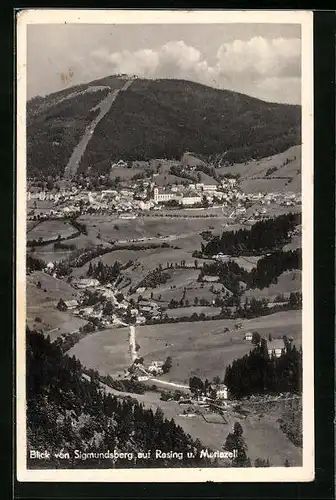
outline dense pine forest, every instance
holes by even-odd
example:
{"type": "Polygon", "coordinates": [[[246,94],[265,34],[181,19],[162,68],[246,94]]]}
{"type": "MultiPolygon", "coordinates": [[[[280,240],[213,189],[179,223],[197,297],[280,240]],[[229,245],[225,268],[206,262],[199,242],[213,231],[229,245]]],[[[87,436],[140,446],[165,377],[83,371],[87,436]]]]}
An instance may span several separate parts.
{"type": "Polygon", "coordinates": [[[242,358],[236,360],[230,365],[226,369],[224,381],[233,397],[239,398],[256,394],[282,393],[286,392],[298,394],[302,392],[302,348],[298,349],[285,339],[285,348],[280,357],[270,356],[267,349],[267,341],[263,338],[259,345],[242,358]]]}
{"type": "Polygon", "coordinates": [[[246,255],[257,255],[263,253],[280,249],[284,245],[290,241],[290,233],[297,225],[301,223],[301,214],[297,213],[290,213],[274,218],[258,221],[249,229],[240,229],[237,231],[224,231],[221,236],[214,236],[207,244],[202,243],[202,253],[206,255],[213,255],[221,252],[225,254],[233,256],[246,255]]]}
{"type": "Polygon", "coordinates": [[[90,261],[89,267],[87,272],[87,276],[92,277],[98,279],[101,284],[105,284],[113,282],[118,276],[122,266],[117,260],[112,266],[105,264],[101,261],[96,264],[92,264],[90,261]]]}
{"type": "Polygon", "coordinates": [[[30,272],[38,270],[43,270],[45,267],[45,262],[40,259],[34,257],[31,253],[27,252],[26,255],[26,266],[27,272],[30,272]]]}
{"type": "Polygon", "coordinates": [[[176,425],[173,419],[167,421],[159,408],[155,412],[140,405],[136,400],[128,399],[120,400],[104,392],[96,381],[89,381],[83,378],[83,367],[79,361],[62,354],[62,350],[41,334],[27,329],[26,336],[27,344],[27,423],[28,457],[30,450],[50,452],[50,458],[43,460],[28,459],[28,468],[89,468],[146,467],[173,467],[180,466],[181,462],[178,458],[167,459],[154,457],[146,459],[138,458],[137,453],[152,450],[184,452],[183,462],[185,466],[199,466],[201,461],[203,467],[209,465],[206,459],[186,459],[186,452],[198,453],[201,448],[201,443],[186,435],[181,427],[176,425]],[[117,460],[113,458],[91,458],[87,455],[85,460],[77,457],[75,450],[85,453],[123,452],[128,454],[126,458],[117,460]],[[69,453],[69,460],[62,459],[58,455],[61,450],[69,453]]]}

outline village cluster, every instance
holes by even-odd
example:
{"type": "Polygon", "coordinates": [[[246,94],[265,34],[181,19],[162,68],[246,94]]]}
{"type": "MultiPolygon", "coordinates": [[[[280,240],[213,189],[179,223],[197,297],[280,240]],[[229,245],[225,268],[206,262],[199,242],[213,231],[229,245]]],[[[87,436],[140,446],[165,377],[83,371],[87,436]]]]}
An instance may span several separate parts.
{"type": "MultiPolygon", "coordinates": [[[[66,301],[60,299],[56,307],[62,311],[68,311],[75,315],[84,319],[91,325],[100,329],[115,327],[129,327],[129,333],[128,337],[131,363],[129,368],[125,371],[124,376],[128,377],[141,382],[149,380],[166,373],[167,360],[154,360],[146,365],[143,358],[138,356],[138,346],[135,339],[135,327],[146,323],[148,318],[159,318],[162,313],[160,306],[155,301],[139,297],[137,302],[114,289],[112,284],[103,285],[95,278],[80,278],[72,280],[72,286],[82,292],[78,298],[66,301]],[[88,292],[91,295],[94,291],[99,296],[99,300],[92,305],[85,304],[88,292]],[[108,309],[103,299],[108,300],[109,305],[108,309]]],[[[179,404],[195,404],[207,406],[212,399],[221,400],[228,398],[228,391],[226,386],[219,384],[215,386],[209,386],[208,390],[204,392],[196,391],[193,400],[181,400],[179,404]]],[[[283,339],[276,339],[266,338],[269,357],[280,357],[286,347],[283,339]]],[[[243,336],[244,340],[253,344],[260,343],[261,338],[257,332],[246,332],[243,336]]],[[[56,277],[53,263],[49,263],[44,271],[56,277]]],[[[232,329],[237,330],[241,329],[242,324],[237,322],[232,329]]],[[[225,328],[224,333],[228,332],[230,328],[225,328]]],[[[64,334],[60,336],[66,338],[68,334],[64,334]]]]}
{"type": "MultiPolygon", "coordinates": [[[[80,278],[75,279],[71,282],[72,286],[82,292],[81,299],[76,300],[64,301],[61,299],[57,306],[59,310],[69,310],[74,314],[86,320],[91,320],[98,321],[100,326],[104,328],[108,328],[114,326],[127,326],[130,321],[137,325],[145,324],[148,318],[159,318],[161,310],[159,305],[154,301],[146,299],[142,299],[136,302],[114,289],[112,284],[102,285],[96,278],[80,278]],[[83,305],[85,302],[85,292],[91,293],[95,292],[100,299],[92,305],[83,305]],[[111,304],[109,309],[104,308],[104,300],[111,304]]],[[[54,264],[50,262],[47,266],[46,271],[56,277],[54,270],[54,264]]]]}
{"type": "MultiPolygon", "coordinates": [[[[99,188],[91,189],[88,182],[74,183],[68,188],[46,190],[32,185],[28,187],[27,200],[51,201],[54,207],[46,209],[40,209],[37,216],[33,209],[27,214],[29,219],[40,218],[62,218],[69,215],[88,214],[116,214],[135,217],[139,213],[144,213],[164,208],[177,209],[221,207],[235,210],[235,215],[243,216],[246,211],[246,207],[256,203],[265,207],[254,212],[253,217],[257,219],[263,216],[268,205],[275,203],[281,206],[293,206],[301,204],[301,195],[293,192],[270,192],[245,193],[241,190],[237,178],[228,176],[219,181],[205,174],[200,182],[195,182],[189,179],[173,180],[166,183],[157,182],[158,173],[152,173],[148,176],[144,175],[141,179],[122,181],[112,188],[104,187],[105,176],[101,176],[102,183],[99,188]]],[[[127,168],[127,163],[122,160],[111,166],[111,168],[127,168]]],[[[191,165],[187,172],[193,172],[196,167],[191,165]]]]}

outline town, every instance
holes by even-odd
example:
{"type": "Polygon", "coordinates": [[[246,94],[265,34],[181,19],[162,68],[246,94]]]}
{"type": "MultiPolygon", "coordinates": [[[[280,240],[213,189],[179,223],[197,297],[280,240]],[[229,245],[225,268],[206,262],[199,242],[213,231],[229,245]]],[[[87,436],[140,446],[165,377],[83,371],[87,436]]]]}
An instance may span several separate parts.
{"type": "MultiPolygon", "coordinates": [[[[181,208],[207,208],[212,207],[230,210],[232,207],[231,216],[240,216],[242,222],[253,221],[264,216],[267,212],[266,207],[274,203],[286,207],[301,205],[301,194],[290,192],[267,192],[245,193],[241,189],[237,178],[229,176],[218,181],[198,170],[196,158],[190,154],[185,154],[180,163],[164,160],[148,162],[150,172],[155,172],[155,165],[163,166],[167,164],[172,168],[182,169],[182,174],[187,171],[189,177],[197,179],[197,173],[202,173],[205,178],[203,183],[184,178],[182,183],[173,183],[159,186],[156,182],[157,173],[153,173],[148,177],[144,175],[144,179],[133,181],[119,181],[115,189],[106,189],[107,176],[99,176],[100,186],[94,190],[88,188],[90,184],[90,178],[84,178],[77,182],[72,182],[70,188],[59,188],[61,183],[49,190],[35,186],[32,182],[28,188],[27,197],[28,201],[36,200],[52,202],[52,208],[36,212],[32,210],[28,210],[28,219],[33,220],[47,218],[61,218],[71,215],[77,216],[81,214],[118,214],[128,216],[144,215],[146,212],[167,209],[174,213],[174,209],[181,208]],[[260,208],[244,218],[248,207],[256,203],[260,204],[260,208]],[[190,166],[188,161],[191,157],[192,161],[190,166]]],[[[134,168],[132,163],[139,164],[133,161],[130,166],[121,160],[111,166],[111,169],[115,168],[127,170],[134,168]]],[[[205,167],[204,161],[200,160],[199,168],[205,167]]],[[[216,167],[211,165],[207,167],[210,171],[216,167]]]]}

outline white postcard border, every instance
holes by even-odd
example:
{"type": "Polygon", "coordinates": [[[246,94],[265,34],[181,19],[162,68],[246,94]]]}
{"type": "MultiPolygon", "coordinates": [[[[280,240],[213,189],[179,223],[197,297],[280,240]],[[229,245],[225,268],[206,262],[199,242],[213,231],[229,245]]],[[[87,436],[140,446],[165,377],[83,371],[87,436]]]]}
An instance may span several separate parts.
{"type": "Polygon", "coordinates": [[[17,17],[17,166],[16,297],[16,396],[17,480],[24,482],[183,482],[285,482],[312,481],[314,477],[314,363],[313,264],[313,13],[309,11],[188,11],[102,10],[28,9],[20,12],[17,17]],[[278,23],[301,24],[302,68],[302,229],[303,255],[303,310],[302,335],[303,357],[303,467],[237,468],[176,468],[65,470],[28,470],[26,466],[26,410],[25,387],[25,362],[26,272],[25,268],[26,254],[26,125],[25,109],[26,105],[26,72],[27,66],[26,41],[28,24],[55,24],[66,23],[104,24],[154,24],[159,23],[190,24],[204,23],[278,23]]]}

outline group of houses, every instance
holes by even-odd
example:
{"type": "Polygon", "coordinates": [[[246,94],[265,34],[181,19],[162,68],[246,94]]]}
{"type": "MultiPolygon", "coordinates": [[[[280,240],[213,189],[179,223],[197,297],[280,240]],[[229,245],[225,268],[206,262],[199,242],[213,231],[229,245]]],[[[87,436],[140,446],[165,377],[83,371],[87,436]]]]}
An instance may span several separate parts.
{"type": "MultiPolygon", "coordinates": [[[[286,346],[284,341],[281,337],[276,339],[268,340],[266,338],[268,354],[270,358],[274,356],[278,358],[282,355],[283,352],[286,352],[286,346]]],[[[246,332],[243,339],[252,343],[254,335],[253,332],[246,332]]]]}

